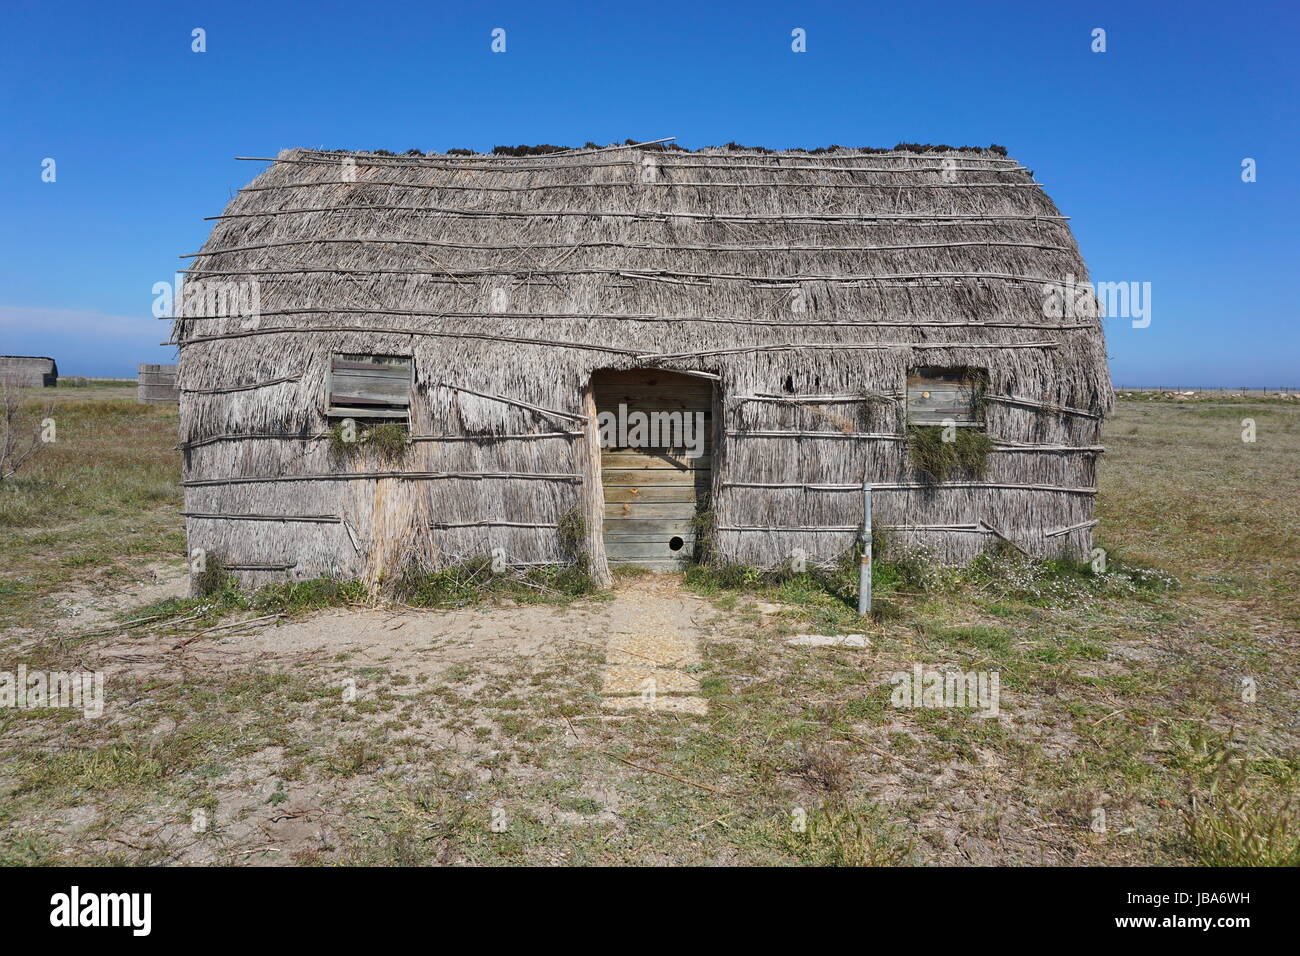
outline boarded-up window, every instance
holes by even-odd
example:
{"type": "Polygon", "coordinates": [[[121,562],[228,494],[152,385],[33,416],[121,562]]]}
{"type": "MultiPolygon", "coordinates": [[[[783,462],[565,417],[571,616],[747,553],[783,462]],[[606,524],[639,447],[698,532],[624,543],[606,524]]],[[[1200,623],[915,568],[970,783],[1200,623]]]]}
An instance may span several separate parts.
{"type": "Polygon", "coordinates": [[[412,359],[408,356],[361,355],[336,353],[332,356],[327,388],[327,415],[337,417],[409,420],[412,373],[412,359]]]}
{"type": "Polygon", "coordinates": [[[981,399],[983,375],[976,369],[953,369],[922,367],[909,372],[907,380],[907,415],[909,423],[915,425],[941,425],[950,421],[959,426],[976,427],[984,425],[981,399]]]}

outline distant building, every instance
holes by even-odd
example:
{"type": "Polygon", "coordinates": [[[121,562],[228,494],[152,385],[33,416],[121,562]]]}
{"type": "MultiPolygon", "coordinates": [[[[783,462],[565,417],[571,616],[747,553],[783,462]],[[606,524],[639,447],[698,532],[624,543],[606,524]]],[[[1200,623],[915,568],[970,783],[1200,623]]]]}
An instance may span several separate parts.
{"type": "Polygon", "coordinates": [[[177,388],[177,365],[140,364],[138,370],[138,388],[137,399],[138,403],[163,404],[177,404],[179,400],[177,388]]]}
{"type": "Polygon", "coordinates": [[[58,378],[58,371],[56,361],[50,357],[34,356],[0,356],[0,379],[10,384],[32,387],[56,387],[58,378]]]}

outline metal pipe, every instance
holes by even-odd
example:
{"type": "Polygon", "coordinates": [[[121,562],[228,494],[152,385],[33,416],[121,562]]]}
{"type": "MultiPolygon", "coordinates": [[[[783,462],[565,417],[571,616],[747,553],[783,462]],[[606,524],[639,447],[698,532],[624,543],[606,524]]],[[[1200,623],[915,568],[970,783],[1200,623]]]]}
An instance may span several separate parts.
{"type": "Polygon", "coordinates": [[[872,592],[872,484],[864,481],[863,488],[864,515],[862,529],[862,554],[860,564],[859,594],[858,611],[860,617],[867,617],[871,614],[872,592]]]}

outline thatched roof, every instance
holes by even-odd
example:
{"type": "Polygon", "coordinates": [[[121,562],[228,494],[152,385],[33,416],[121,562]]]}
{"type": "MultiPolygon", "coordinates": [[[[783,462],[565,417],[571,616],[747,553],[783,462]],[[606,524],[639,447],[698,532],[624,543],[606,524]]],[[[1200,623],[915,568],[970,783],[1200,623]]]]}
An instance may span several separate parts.
{"type": "MultiPolygon", "coordinates": [[[[1028,170],[1000,150],[775,152],[721,147],[692,152],[639,149],[591,150],[510,157],[285,151],[229,204],[193,265],[192,279],[257,283],[261,319],[206,317],[180,322],[183,436],[188,442],[247,432],[309,432],[321,428],[318,399],[325,351],[415,353],[417,384],[434,403],[430,430],[504,436],[540,426],[536,413],[483,396],[500,396],[573,416],[593,368],[653,367],[717,373],[728,397],[897,391],[910,367],[986,368],[1011,442],[1088,445],[1112,398],[1099,319],[1044,317],[1045,284],[1086,280],[1087,272],[1065,219],[1028,170]],[[1080,416],[1044,414],[1036,406],[1080,410],[1080,416]]],[[[840,449],[804,464],[800,482],[862,480],[864,450],[840,449]]],[[[730,454],[731,477],[780,476],[781,450],[750,444],[730,454]]],[[[728,430],[771,426],[773,406],[738,400],[728,406],[728,430]]],[[[1041,465],[1044,482],[1091,483],[1091,458],[1077,475],[1061,464],[1041,465]]],[[[1090,518],[1092,499],[1057,510],[1063,518],[1090,518]]],[[[779,554],[786,543],[767,536],[764,553],[779,554]]],[[[808,503],[803,521],[817,521],[822,504],[808,503]]],[[[267,468],[298,467],[277,454],[267,468]]],[[[757,515],[733,521],[737,529],[760,522],[757,515]]]]}

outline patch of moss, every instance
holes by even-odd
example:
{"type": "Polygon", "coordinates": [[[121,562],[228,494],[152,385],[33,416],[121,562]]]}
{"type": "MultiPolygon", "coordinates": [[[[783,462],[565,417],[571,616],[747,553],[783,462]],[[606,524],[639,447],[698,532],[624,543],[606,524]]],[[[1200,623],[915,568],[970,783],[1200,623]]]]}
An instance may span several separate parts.
{"type": "Polygon", "coordinates": [[[330,451],[337,458],[349,458],[364,451],[373,453],[382,460],[397,460],[403,457],[410,444],[408,431],[405,425],[394,422],[387,422],[366,426],[353,422],[349,428],[343,421],[333,425],[329,433],[330,451]]]}
{"type": "Polygon", "coordinates": [[[987,457],[994,447],[992,439],[983,430],[972,428],[955,428],[952,440],[944,440],[944,426],[909,425],[907,431],[907,453],[914,470],[927,482],[942,483],[955,478],[976,479],[984,477],[987,472],[987,457]]]}

